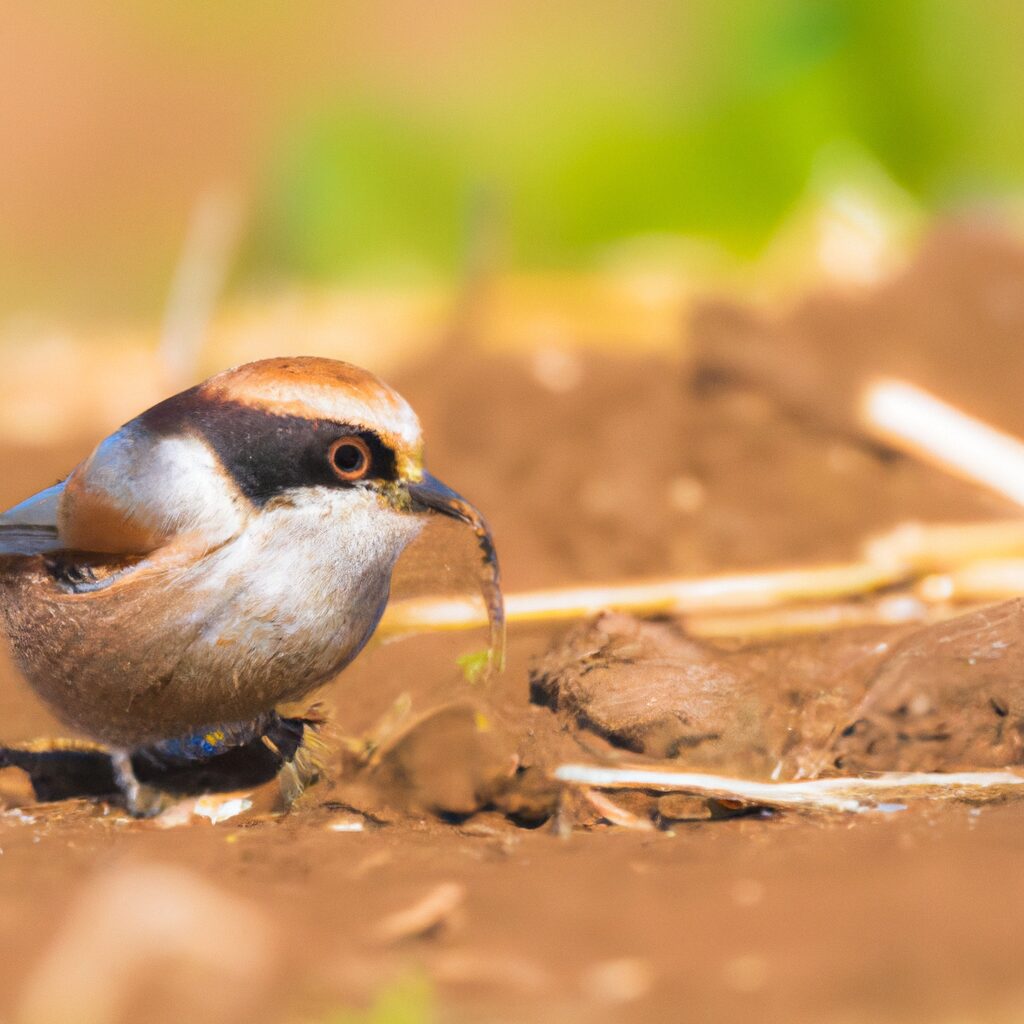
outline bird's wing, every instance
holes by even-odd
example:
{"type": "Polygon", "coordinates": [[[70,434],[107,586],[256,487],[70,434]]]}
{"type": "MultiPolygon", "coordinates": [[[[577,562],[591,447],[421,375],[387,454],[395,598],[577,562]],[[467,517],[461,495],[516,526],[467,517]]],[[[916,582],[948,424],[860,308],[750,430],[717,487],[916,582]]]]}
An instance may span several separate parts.
{"type": "Polygon", "coordinates": [[[63,546],[60,541],[57,522],[58,505],[64,486],[63,482],[43,490],[0,515],[0,555],[34,555],[58,550],[63,546]]]}
{"type": "Polygon", "coordinates": [[[159,545],[150,532],[140,527],[115,496],[101,486],[90,488],[88,478],[82,480],[77,470],[64,481],[42,491],[0,514],[0,556],[15,555],[29,556],[64,550],[90,551],[95,553],[145,554],[159,545]]]}
{"type": "Polygon", "coordinates": [[[152,510],[139,501],[133,509],[121,494],[113,493],[102,478],[95,485],[89,476],[90,463],[86,462],[62,482],[38,493],[0,515],[0,555],[35,555],[64,550],[85,551],[97,554],[148,554],[168,539],[156,535],[138,520],[152,510]]]}
{"type": "Polygon", "coordinates": [[[181,538],[199,539],[208,550],[236,535],[244,524],[247,511],[210,448],[193,435],[154,437],[134,420],[104,440],[63,482],[51,487],[0,515],[0,555],[29,555],[62,550],[104,555],[147,555],[181,538]]]}

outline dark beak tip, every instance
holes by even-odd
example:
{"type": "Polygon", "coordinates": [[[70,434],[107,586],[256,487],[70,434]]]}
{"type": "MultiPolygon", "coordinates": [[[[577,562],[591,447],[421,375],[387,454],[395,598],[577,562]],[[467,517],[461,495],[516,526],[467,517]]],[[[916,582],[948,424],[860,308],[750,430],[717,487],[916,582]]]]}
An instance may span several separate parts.
{"type": "Polygon", "coordinates": [[[408,490],[418,511],[434,511],[470,522],[481,518],[476,511],[462,496],[432,475],[425,472],[421,481],[409,485],[408,490]]]}

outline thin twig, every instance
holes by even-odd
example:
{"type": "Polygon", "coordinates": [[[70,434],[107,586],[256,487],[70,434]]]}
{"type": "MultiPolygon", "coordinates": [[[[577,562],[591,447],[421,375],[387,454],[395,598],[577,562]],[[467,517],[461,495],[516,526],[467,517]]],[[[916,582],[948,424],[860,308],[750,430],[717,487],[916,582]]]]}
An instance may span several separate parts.
{"type": "Polygon", "coordinates": [[[554,778],[564,783],[610,789],[636,789],[683,792],[720,800],[737,801],[746,805],[776,808],[858,812],[905,800],[924,797],[979,802],[993,802],[1024,795],[1024,776],[1011,771],[943,773],[886,773],[869,777],[824,778],[791,782],[766,782],[697,773],[654,770],[642,768],[608,768],[594,765],[568,764],[555,769],[554,778]]]}
{"type": "Polygon", "coordinates": [[[603,819],[616,826],[636,831],[654,831],[654,826],[649,818],[642,818],[616,804],[605,795],[587,787],[582,787],[581,792],[589,804],[601,815],[603,819]]]}
{"type": "MultiPolygon", "coordinates": [[[[1024,590],[1024,519],[984,523],[934,524],[907,523],[864,542],[861,561],[844,564],[695,578],[574,587],[507,595],[506,616],[509,624],[582,619],[610,609],[644,615],[686,615],[694,636],[762,636],[833,629],[849,625],[921,621],[932,615],[931,606],[1012,596],[1024,590]],[[857,600],[895,587],[903,590],[871,603],[857,600]]],[[[871,435],[1024,504],[1024,443],[972,417],[911,384],[895,380],[881,380],[866,388],[860,417],[871,435]]],[[[393,602],[382,621],[380,635],[384,639],[429,632],[473,629],[487,624],[483,604],[472,598],[452,597],[393,602]]]]}
{"type": "MultiPolygon", "coordinates": [[[[795,601],[811,599],[825,600],[872,592],[907,580],[905,572],[900,566],[853,563],[848,564],[674,580],[564,588],[507,595],[505,616],[509,624],[584,618],[608,610],[630,611],[639,614],[684,614],[773,607],[795,601]]],[[[433,631],[465,630],[488,624],[482,602],[472,597],[453,597],[440,599],[421,599],[393,602],[380,624],[384,638],[433,631]]]]}
{"type": "Polygon", "coordinates": [[[1024,596],[1024,558],[979,561],[956,568],[949,572],[931,575],[920,581],[916,589],[922,600],[930,603],[949,602],[995,601],[1024,596]]]}
{"type": "Polygon", "coordinates": [[[761,611],[740,611],[725,615],[696,615],[687,617],[685,624],[687,634],[694,637],[710,638],[741,638],[748,639],[803,635],[864,626],[891,626],[932,621],[952,614],[944,603],[939,609],[926,601],[923,595],[913,595],[902,591],[870,601],[858,598],[836,603],[787,606],[761,611]]]}
{"type": "Polygon", "coordinates": [[[900,565],[908,574],[919,575],[983,560],[1024,557],[1024,518],[1018,519],[956,524],[907,522],[883,533],[869,538],[861,547],[864,560],[877,565],[900,565]]]}
{"type": "Polygon", "coordinates": [[[242,206],[239,196],[231,190],[210,190],[200,197],[191,216],[185,241],[172,282],[163,321],[160,345],[160,358],[170,386],[183,387],[193,383],[198,372],[204,343],[217,300],[226,280],[240,231],[242,219],[242,206]]]}
{"type": "Polygon", "coordinates": [[[972,416],[914,385],[900,380],[882,379],[870,385],[863,395],[860,416],[863,426],[875,438],[934,464],[947,471],[993,490],[1019,505],[1024,505],[1024,442],[972,416]]]}

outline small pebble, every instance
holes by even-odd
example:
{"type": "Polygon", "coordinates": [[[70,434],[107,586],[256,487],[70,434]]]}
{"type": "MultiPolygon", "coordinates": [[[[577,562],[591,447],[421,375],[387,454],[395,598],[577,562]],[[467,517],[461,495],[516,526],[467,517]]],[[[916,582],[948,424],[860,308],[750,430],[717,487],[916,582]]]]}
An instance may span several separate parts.
{"type": "Polygon", "coordinates": [[[329,823],[327,827],[328,831],[340,833],[352,833],[364,831],[365,826],[363,821],[358,819],[341,819],[329,823]]]}
{"type": "Polygon", "coordinates": [[[711,810],[706,798],[687,794],[673,793],[660,797],[657,804],[659,814],[665,819],[677,821],[698,820],[705,820],[711,818],[711,810]]]}

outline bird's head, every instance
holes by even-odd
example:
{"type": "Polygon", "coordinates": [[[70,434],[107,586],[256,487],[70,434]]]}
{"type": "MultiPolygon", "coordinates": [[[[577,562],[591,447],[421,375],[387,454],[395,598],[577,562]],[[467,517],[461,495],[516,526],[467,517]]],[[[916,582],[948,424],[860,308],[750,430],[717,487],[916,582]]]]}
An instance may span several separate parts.
{"type": "Polygon", "coordinates": [[[422,430],[415,412],[399,394],[371,372],[350,364],[323,358],[299,357],[268,359],[233,368],[155,406],[133,421],[154,438],[191,437],[201,441],[210,451],[236,491],[257,509],[296,494],[373,494],[384,507],[413,514],[436,511],[475,523],[481,522],[478,512],[424,470],[422,430]]]}
{"type": "Polygon", "coordinates": [[[52,513],[57,533],[53,546],[93,552],[136,553],[151,551],[178,536],[194,536],[211,546],[226,540],[257,519],[289,507],[301,507],[316,514],[352,516],[366,534],[366,543],[400,547],[417,532],[409,520],[439,514],[463,521],[475,532],[488,574],[485,595],[493,621],[501,622],[501,602],[497,560],[490,532],[481,514],[465,499],[425,471],[419,419],[404,398],[372,373],[347,363],[322,358],[296,357],[263,360],[230,369],[149,409],[102,442],[66,481],[0,517],[14,532],[22,522],[35,527],[52,513]]]}

